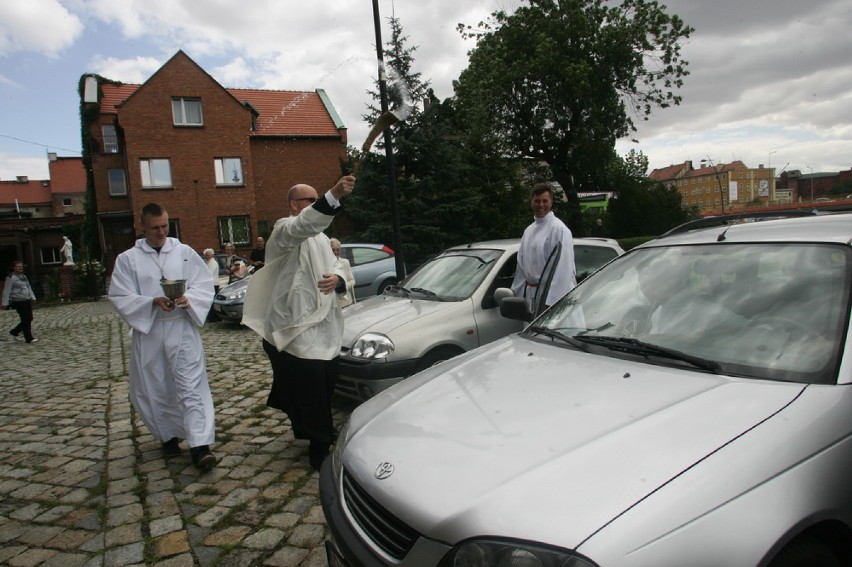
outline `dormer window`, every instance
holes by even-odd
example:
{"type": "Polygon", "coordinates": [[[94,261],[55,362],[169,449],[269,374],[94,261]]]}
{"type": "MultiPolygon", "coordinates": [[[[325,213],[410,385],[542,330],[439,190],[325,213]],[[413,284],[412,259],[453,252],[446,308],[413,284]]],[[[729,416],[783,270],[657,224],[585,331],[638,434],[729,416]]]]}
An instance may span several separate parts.
{"type": "Polygon", "coordinates": [[[172,108],[174,125],[179,126],[199,126],[203,125],[203,121],[201,107],[201,100],[197,98],[186,98],[181,97],[177,98],[172,98],[172,108]]]}

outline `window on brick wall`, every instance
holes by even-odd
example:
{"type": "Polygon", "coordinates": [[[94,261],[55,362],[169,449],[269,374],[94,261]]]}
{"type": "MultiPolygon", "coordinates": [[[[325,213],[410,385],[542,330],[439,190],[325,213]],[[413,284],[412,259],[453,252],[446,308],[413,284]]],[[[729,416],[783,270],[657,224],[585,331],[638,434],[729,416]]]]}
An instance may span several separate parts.
{"type": "Polygon", "coordinates": [[[172,183],[169,159],[141,159],[140,166],[142,181],[142,187],[147,189],[154,188],[167,188],[172,187],[172,183]]]}
{"type": "Polygon", "coordinates": [[[176,98],[172,98],[172,108],[174,125],[179,126],[199,126],[203,125],[203,121],[201,107],[201,100],[196,98],[187,98],[180,97],[176,98]]]}
{"type": "Polygon", "coordinates": [[[231,158],[215,158],[214,163],[215,177],[216,185],[221,186],[240,186],[244,184],[242,167],[240,158],[229,157],[231,158]]]}
{"type": "Polygon", "coordinates": [[[179,239],[181,238],[180,233],[180,227],[178,219],[169,219],[169,231],[168,236],[179,239]]]}
{"type": "Polygon", "coordinates": [[[123,169],[108,169],[107,171],[109,186],[110,196],[127,196],[127,188],[125,172],[123,169]]]}
{"type": "Polygon", "coordinates": [[[118,138],[115,126],[107,124],[108,125],[102,125],[103,145],[103,149],[104,153],[119,153],[118,138]]]}
{"type": "Polygon", "coordinates": [[[236,216],[234,217],[219,217],[218,220],[220,245],[224,246],[225,242],[230,242],[236,245],[244,245],[249,244],[249,216],[236,216]]]}
{"type": "Polygon", "coordinates": [[[52,264],[59,264],[63,262],[59,247],[42,247],[40,249],[41,261],[43,265],[52,264]]]}

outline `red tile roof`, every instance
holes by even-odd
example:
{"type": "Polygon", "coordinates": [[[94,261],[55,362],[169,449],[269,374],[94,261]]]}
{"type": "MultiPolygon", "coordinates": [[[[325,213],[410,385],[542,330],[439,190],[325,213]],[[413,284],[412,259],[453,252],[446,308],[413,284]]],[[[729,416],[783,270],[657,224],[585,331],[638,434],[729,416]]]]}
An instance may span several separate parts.
{"type": "Polygon", "coordinates": [[[87,181],[82,159],[78,157],[59,157],[54,161],[48,162],[51,185],[51,193],[85,193],[87,181]]]}
{"type": "Polygon", "coordinates": [[[14,205],[16,201],[20,204],[34,205],[35,204],[51,204],[52,200],[50,186],[50,182],[46,180],[28,180],[27,182],[9,181],[0,181],[0,204],[5,206],[14,205]]]}
{"type": "MultiPolygon", "coordinates": [[[[314,91],[283,91],[248,89],[225,89],[241,103],[249,102],[259,114],[257,121],[257,131],[252,135],[259,136],[336,136],[340,135],[320,96],[314,91]]],[[[103,95],[101,101],[101,112],[115,114],[118,110],[118,106],[138,89],[142,85],[136,84],[115,84],[103,82],[101,86],[103,95]]]]}
{"type": "Polygon", "coordinates": [[[678,164],[652,170],[648,177],[651,179],[657,181],[666,181],[674,179],[680,174],[686,170],[689,170],[687,164],[678,164]]]}

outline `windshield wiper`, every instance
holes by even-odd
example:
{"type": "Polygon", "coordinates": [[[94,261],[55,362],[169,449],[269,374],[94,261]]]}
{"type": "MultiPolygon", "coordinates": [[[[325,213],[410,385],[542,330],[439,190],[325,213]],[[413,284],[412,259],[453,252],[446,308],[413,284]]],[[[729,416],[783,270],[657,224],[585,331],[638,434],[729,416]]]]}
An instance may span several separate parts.
{"type": "Polygon", "coordinates": [[[407,297],[411,297],[411,291],[408,289],[400,285],[396,284],[390,286],[388,290],[391,291],[396,291],[401,293],[407,297]]]}
{"type": "Polygon", "coordinates": [[[653,355],[684,362],[701,369],[709,371],[715,374],[722,374],[722,368],[717,362],[685,353],[680,351],[641,341],[634,338],[623,337],[591,336],[574,335],[575,340],[601,346],[622,352],[639,354],[644,356],[653,355]]]}
{"type": "Polygon", "coordinates": [[[436,298],[443,300],[444,299],[439,298],[437,294],[434,292],[425,288],[415,287],[416,288],[411,288],[411,291],[414,292],[420,293],[429,297],[436,298]]]}
{"type": "Polygon", "coordinates": [[[533,326],[528,329],[528,332],[545,335],[553,339],[556,339],[566,343],[584,352],[589,352],[587,345],[573,337],[564,334],[558,331],[549,328],[538,326],[533,326]]]}

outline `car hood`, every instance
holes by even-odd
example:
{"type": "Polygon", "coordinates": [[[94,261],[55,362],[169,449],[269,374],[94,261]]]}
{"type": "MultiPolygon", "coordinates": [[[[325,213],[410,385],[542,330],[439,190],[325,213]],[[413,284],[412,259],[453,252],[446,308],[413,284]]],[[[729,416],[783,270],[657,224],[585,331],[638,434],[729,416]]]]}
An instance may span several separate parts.
{"type": "Polygon", "coordinates": [[[374,296],[349,306],[343,311],[344,319],[344,329],[342,343],[344,347],[351,347],[356,339],[363,333],[367,331],[388,334],[401,326],[430,315],[452,309],[459,302],[446,302],[393,296],[385,294],[381,296],[374,296]]]}
{"type": "Polygon", "coordinates": [[[490,534],[547,542],[572,548],[622,512],[701,459],[781,409],[801,391],[803,385],[742,380],[585,353],[512,336],[417,375],[365,403],[353,413],[342,459],[350,475],[395,515],[425,536],[452,544],[464,538],[490,534]],[[381,481],[373,475],[380,463],[391,463],[395,472],[381,481]],[[530,509],[530,514],[517,514],[518,509],[530,509]]]}

